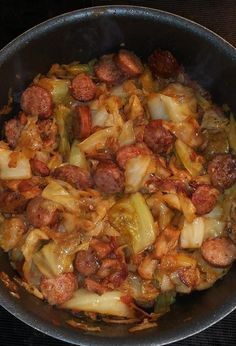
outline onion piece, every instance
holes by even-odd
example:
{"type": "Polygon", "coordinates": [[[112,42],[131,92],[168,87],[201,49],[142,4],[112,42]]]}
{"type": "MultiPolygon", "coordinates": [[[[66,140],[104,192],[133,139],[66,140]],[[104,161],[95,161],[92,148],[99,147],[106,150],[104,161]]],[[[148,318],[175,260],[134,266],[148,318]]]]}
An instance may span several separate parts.
{"type": "Polygon", "coordinates": [[[18,179],[27,179],[31,178],[32,175],[29,160],[22,152],[15,152],[7,149],[1,148],[0,149],[0,179],[5,179],[9,180],[18,179]]]}
{"type": "Polygon", "coordinates": [[[105,292],[101,295],[94,293],[88,291],[84,289],[80,289],[76,291],[71,299],[59,307],[65,309],[69,309],[75,311],[91,312],[110,315],[122,317],[130,318],[134,317],[134,311],[121,301],[122,293],[118,291],[105,292]]]}

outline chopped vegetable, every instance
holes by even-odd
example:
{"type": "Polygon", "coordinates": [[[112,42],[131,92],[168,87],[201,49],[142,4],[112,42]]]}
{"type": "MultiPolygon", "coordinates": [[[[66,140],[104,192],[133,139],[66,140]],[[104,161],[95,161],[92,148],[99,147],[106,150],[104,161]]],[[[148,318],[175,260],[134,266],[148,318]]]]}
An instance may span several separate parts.
{"type": "Polygon", "coordinates": [[[134,316],[134,311],[121,301],[122,293],[114,290],[109,292],[106,292],[101,295],[94,293],[88,291],[84,289],[80,289],[75,292],[73,297],[68,301],[60,306],[66,309],[70,309],[74,311],[80,311],[91,312],[116,316],[130,318],[134,316]]]}
{"type": "Polygon", "coordinates": [[[204,239],[204,235],[205,229],[204,219],[201,217],[197,217],[191,222],[187,222],[189,221],[185,220],[183,227],[181,231],[180,242],[181,247],[189,249],[200,248],[204,239]]]}
{"type": "Polygon", "coordinates": [[[97,150],[104,148],[109,137],[117,137],[118,133],[117,129],[114,127],[110,127],[108,128],[107,128],[97,131],[91,135],[79,144],[80,149],[85,153],[90,153],[97,150]]]}
{"type": "Polygon", "coordinates": [[[185,168],[186,168],[193,177],[200,175],[203,171],[203,157],[199,155],[195,152],[187,145],[179,139],[177,139],[175,143],[175,148],[178,155],[185,168]]]}
{"type": "Polygon", "coordinates": [[[67,159],[69,155],[70,151],[70,147],[68,131],[68,125],[71,115],[71,110],[67,107],[63,105],[58,105],[55,110],[55,117],[58,127],[59,134],[60,138],[59,147],[59,151],[63,157],[63,158],[67,159]]]}
{"type": "Polygon", "coordinates": [[[0,148],[0,179],[6,179],[10,180],[15,179],[29,179],[32,175],[29,160],[22,152],[13,152],[13,151],[2,148],[0,148]]]}
{"type": "Polygon", "coordinates": [[[119,143],[121,147],[126,145],[130,145],[134,143],[135,141],[135,135],[133,127],[133,123],[130,119],[129,121],[125,122],[123,127],[122,128],[119,138],[119,143]]]}
{"type": "Polygon", "coordinates": [[[144,179],[147,174],[151,161],[151,157],[148,155],[139,155],[127,161],[125,169],[125,187],[126,185],[125,192],[127,193],[131,193],[136,192],[142,187],[144,179]]]}
{"type": "Polygon", "coordinates": [[[55,104],[65,103],[68,99],[69,95],[69,89],[70,83],[69,81],[65,79],[49,78],[42,78],[38,80],[37,84],[50,92],[52,96],[53,100],[55,104]]]}
{"type": "Polygon", "coordinates": [[[68,160],[70,164],[75,165],[79,167],[84,169],[88,169],[88,163],[86,159],[85,155],[81,150],[79,146],[79,142],[75,140],[74,141],[72,144],[69,157],[69,160],[68,160]]]}
{"type": "Polygon", "coordinates": [[[176,294],[174,291],[170,291],[170,292],[163,293],[159,295],[156,299],[154,310],[155,313],[159,314],[163,314],[169,311],[170,311],[170,305],[174,303],[175,301],[176,294]]]}
{"type": "Polygon", "coordinates": [[[134,253],[138,253],[144,250],[154,242],[156,235],[156,231],[152,215],[144,199],[141,194],[137,192],[137,193],[130,195],[130,197],[119,201],[110,209],[108,214],[109,220],[114,227],[129,241],[133,249],[134,253]]]}

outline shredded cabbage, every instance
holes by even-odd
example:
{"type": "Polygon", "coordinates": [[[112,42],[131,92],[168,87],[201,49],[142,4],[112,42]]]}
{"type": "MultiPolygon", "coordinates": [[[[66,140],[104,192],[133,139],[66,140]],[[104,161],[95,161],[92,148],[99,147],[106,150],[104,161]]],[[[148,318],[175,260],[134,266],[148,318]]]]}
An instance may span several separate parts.
{"type": "Polygon", "coordinates": [[[186,144],[179,139],[177,139],[175,143],[175,147],[177,154],[184,166],[189,172],[193,177],[195,177],[201,174],[203,170],[203,157],[197,154],[186,144]]]}
{"type": "Polygon", "coordinates": [[[85,153],[90,153],[104,148],[108,139],[109,138],[114,137],[116,138],[118,134],[118,131],[116,127],[110,127],[95,132],[79,144],[80,149],[85,153]]]}
{"type": "Polygon", "coordinates": [[[68,100],[67,99],[69,95],[69,91],[70,81],[65,79],[59,79],[51,77],[52,78],[42,78],[38,80],[37,84],[50,92],[52,96],[53,102],[56,104],[63,103],[68,100]]]}
{"type": "Polygon", "coordinates": [[[151,161],[151,157],[148,155],[139,155],[127,161],[125,169],[125,192],[127,193],[131,193],[136,192],[142,187],[143,183],[143,181],[148,171],[151,161]]]}
{"type": "Polygon", "coordinates": [[[135,141],[135,135],[133,127],[133,123],[130,119],[129,121],[125,122],[123,127],[122,128],[119,138],[119,143],[121,147],[126,145],[130,145],[134,143],[135,141]]]}
{"type": "Polygon", "coordinates": [[[183,248],[192,249],[196,248],[200,248],[204,239],[204,235],[205,229],[204,219],[201,217],[197,217],[191,222],[186,221],[185,219],[183,227],[181,231],[180,242],[180,246],[183,248]]]}
{"type": "Polygon", "coordinates": [[[87,170],[88,168],[88,163],[86,160],[85,154],[82,152],[79,146],[79,142],[76,140],[74,140],[74,142],[72,144],[69,157],[69,163],[73,165],[75,165],[79,167],[87,170]]]}

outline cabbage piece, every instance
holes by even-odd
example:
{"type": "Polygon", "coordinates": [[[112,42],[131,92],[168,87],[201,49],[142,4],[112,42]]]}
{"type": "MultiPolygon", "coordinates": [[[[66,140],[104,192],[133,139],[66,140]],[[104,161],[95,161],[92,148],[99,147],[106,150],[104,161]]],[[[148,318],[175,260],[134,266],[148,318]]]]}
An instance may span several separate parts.
{"type": "Polygon", "coordinates": [[[69,163],[73,165],[75,165],[79,167],[87,170],[88,168],[88,163],[85,156],[84,152],[82,152],[79,146],[79,142],[76,140],[74,140],[74,142],[72,144],[69,157],[69,163]]]}
{"type": "Polygon", "coordinates": [[[189,172],[193,177],[195,177],[201,174],[203,170],[203,157],[199,155],[192,149],[187,145],[179,139],[177,139],[175,143],[175,147],[177,154],[184,166],[189,172]]]}
{"type": "Polygon", "coordinates": [[[69,91],[70,81],[65,79],[58,79],[54,77],[50,77],[52,78],[42,78],[38,80],[37,84],[50,92],[52,96],[53,102],[56,104],[63,103],[67,101],[69,95],[69,91]]]}
{"type": "Polygon", "coordinates": [[[170,311],[170,305],[174,303],[175,301],[176,292],[172,291],[168,292],[166,292],[159,295],[156,299],[155,305],[154,308],[154,312],[158,314],[164,314],[169,311],[170,311]]]}
{"type": "Polygon", "coordinates": [[[80,149],[85,153],[90,153],[104,148],[108,139],[109,138],[114,137],[116,138],[118,134],[118,131],[116,127],[110,127],[95,132],[79,144],[80,149]]]}
{"type": "Polygon", "coordinates": [[[182,213],[183,211],[184,216],[188,222],[192,222],[196,215],[195,216],[196,209],[192,202],[190,198],[181,193],[179,193],[178,196],[180,202],[182,213]]]}
{"type": "Polygon", "coordinates": [[[236,123],[234,115],[231,112],[230,116],[229,133],[229,142],[230,146],[235,153],[236,151],[236,123]]]}
{"type": "Polygon", "coordinates": [[[65,309],[69,309],[75,311],[92,312],[96,313],[116,316],[129,318],[134,317],[134,313],[132,309],[126,304],[121,301],[122,293],[118,291],[105,292],[101,295],[94,293],[88,291],[84,289],[78,289],[74,294],[72,298],[68,301],[60,306],[61,308],[65,309]]]}
{"type": "Polygon", "coordinates": [[[91,109],[92,121],[92,127],[105,127],[108,119],[109,115],[105,107],[103,106],[98,108],[94,106],[96,105],[91,105],[91,109]]]}
{"type": "Polygon", "coordinates": [[[46,233],[39,229],[32,229],[29,233],[21,249],[22,252],[25,259],[25,261],[23,265],[23,271],[25,279],[29,282],[33,279],[34,279],[31,272],[32,264],[32,260],[34,255],[39,249],[44,241],[48,240],[48,237],[46,233]]]}
{"type": "Polygon", "coordinates": [[[91,75],[93,74],[94,65],[97,60],[95,59],[93,59],[86,64],[82,64],[78,61],[76,61],[66,65],[62,65],[63,68],[71,75],[75,76],[80,73],[85,73],[91,75]]]}
{"type": "Polygon", "coordinates": [[[136,192],[142,187],[143,183],[143,181],[148,171],[151,161],[151,157],[148,155],[139,155],[127,161],[125,169],[125,192],[128,193],[136,192]]]}
{"type": "Polygon", "coordinates": [[[66,188],[55,181],[52,181],[45,187],[42,193],[42,197],[43,197],[57,203],[61,205],[66,209],[71,212],[78,213],[80,212],[80,208],[78,199],[75,198],[66,188]]]}
{"type": "Polygon", "coordinates": [[[172,219],[174,216],[174,212],[169,208],[165,205],[165,203],[160,202],[159,207],[158,205],[159,210],[158,219],[158,223],[160,230],[164,230],[170,223],[172,219]]]}
{"type": "Polygon", "coordinates": [[[129,121],[125,122],[123,127],[122,128],[119,138],[118,138],[120,146],[130,145],[134,143],[136,139],[133,127],[133,123],[130,119],[129,121]]]}
{"type": "Polygon", "coordinates": [[[1,148],[0,149],[0,179],[5,179],[9,180],[18,179],[27,179],[31,178],[32,175],[29,160],[22,152],[15,152],[7,149],[1,148]]]}
{"type": "Polygon", "coordinates": [[[61,104],[56,107],[55,112],[55,116],[56,122],[58,126],[58,130],[60,139],[59,144],[59,151],[65,160],[66,159],[68,158],[70,151],[70,147],[68,131],[68,126],[71,116],[71,110],[67,107],[61,104]]]}
{"type": "Polygon", "coordinates": [[[229,123],[229,119],[227,118],[222,114],[218,112],[217,111],[216,109],[212,108],[205,112],[202,119],[201,126],[202,129],[213,130],[227,130],[229,123]]]}
{"type": "Polygon", "coordinates": [[[204,239],[204,235],[205,229],[204,219],[201,217],[196,217],[192,222],[188,222],[186,219],[184,222],[183,229],[182,227],[180,238],[180,246],[183,248],[192,249],[196,248],[200,248],[204,239]]]}
{"type": "Polygon", "coordinates": [[[74,255],[67,254],[66,248],[64,249],[58,246],[55,242],[52,241],[42,247],[38,252],[34,254],[33,259],[34,264],[36,265],[42,274],[49,278],[55,277],[63,273],[72,272],[73,270],[73,265],[74,255]]]}
{"type": "Polygon", "coordinates": [[[148,97],[148,106],[152,119],[158,119],[171,120],[175,122],[185,121],[184,120],[191,116],[196,118],[197,112],[197,103],[192,89],[188,87],[182,85],[177,83],[170,84],[158,94],[150,94],[148,97]]]}
{"type": "Polygon", "coordinates": [[[38,119],[37,117],[27,117],[27,123],[24,127],[21,133],[20,137],[18,141],[17,148],[20,148],[25,152],[41,150],[43,145],[36,123],[38,119]]]}
{"type": "Polygon", "coordinates": [[[229,152],[229,143],[227,131],[218,129],[216,130],[204,130],[203,134],[205,137],[206,142],[207,140],[207,145],[205,149],[204,150],[204,157],[208,160],[212,159],[215,155],[220,154],[224,154],[229,152]]]}
{"type": "Polygon", "coordinates": [[[153,92],[155,88],[155,84],[153,79],[152,74],[149,68],[147,67],[145,67],[144,71],[140,77],[139,78],[140,81],[143,89],[148,92],[153,92]]]}
{"type": "Polygon", "coordinates": [[[108,216],[109,220],[113,227],[117,229],[121,234],[126,242],[132,246],[134,253],[138,253],[144,250],[154,242],[156,237],[156,231],[153,218],[144,198],[139,192],[130,195],[128,198],[125,198],[117,202],[108,212],[108,216]]]}
{"type": "Polygon", "coordinates": [[[129,119],[133,120],[140,117],[143,117],[144,113],[144,109],[140,100],[137,95],[131,95],[129,99],[128,105],[126,105],[125,109],[125,113],[126,113],[129,119]]]}

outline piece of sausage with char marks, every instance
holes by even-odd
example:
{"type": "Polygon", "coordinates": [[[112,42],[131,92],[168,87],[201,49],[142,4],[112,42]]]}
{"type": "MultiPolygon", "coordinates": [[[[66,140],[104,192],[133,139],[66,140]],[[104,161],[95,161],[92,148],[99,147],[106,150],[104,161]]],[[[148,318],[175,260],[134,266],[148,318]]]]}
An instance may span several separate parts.
{"type": "Polygon", "coordinates": [[[64,181],[70,184],[76,188],[79,189],[86,189],[91,187],[92,186],[92,182],[91,178],[90,173],[86,170],[74,165],[67,164],[62,166],[58,167],[54,170],[52,175],[57,179],[64,181]]]}
{"type": "Polygon", "coordinates": [[[99,81],[104,82],[110,84],[116,84],[120,82],[124,79],[124,76],[122,72],[118,67],[114,60],[114,55],[112,54],[110,55],[105,55],[101,57],[94,67],[95,74],[99,80],[99,81]]]}
{"type": "Polygon", "coordinates": [[[192,202],[194,205],[196,209],[196,213],[199,215],[207,214],[208,213],[213,209],[216,204],[219,195],[219,191],[213,187],[209,185],[201,185],[196,189],[192,196],[192,202]]]}
{"type": "Polygon", "coordinates": [[[82,275],[86,277],[90,276],[96,273],[99,267],[99,264],[97,258],[94,253],[90,250],[86,251],[85,250],[81,250],[77,252],[77,253],[75,261],[75,266],[78,272],[82,275]]]}
{"type": "Polygon", "coordinates": [[[30,164],[32,172],[35,175],[44,177],[49,175],[50,173],[50,171],[46,164],[40,160],[34,158],[30,160],[30,164]]]}
{"type": "Polygon", "coordinates": [[[29,222],[31,224],[35,227],[50,226],[56,224],[59,218],[59,212],[58,207],[55,203],[40,196],[39,196],[32,199],[27,206],[26,215],[29,222]]]}
{"type": "Polygon", "coordinates": [[[87,106],[83,105],[79,105],[75,107],[75,112],[72,120],[73,124],[72,128],[75,139],[84,139],[90,136],[90,135],[92,131],[92,124],[90,108],[87,106]]]}
{"type": "Polygon", "coordinates": [[[157,49],[149,56],[148,60],[148,64],[155,78],[159,77],[168,78],[174,76],[178,72],[179,68],[179,67],[178,63],[174,57],[169,51],[161,50],[157,49]]]}
{"type": "Polygon", "coordinates": [[[6,191],[4,191],[0,193],[0,212],[7,213],[22,213],[26,207],[27,201],[23,195],[18,192],[6,191]]]}
{"type": "Polygon", "coordinates": [[[154,153],[159,154],[167,154],[171,152],[173,148],[174,144],[174,137],[169,130],[165,129],[162,124],[162,120],[153,120],[145,127],[144,136],[144,141],[147,145],[154,153]]]}
{"type": "Polygon", "coordinates": [[[43,118],[47,118],[51,116],[52,114],[53,105],[52,98],[51,94],[45,89],[39,86],[34,85],[29,87],[28,87],[23,93],[21,97],[21,107],[24,112],[29,115],[35,116],[39,116],[43,118]]]}
{"type": "Polygon", "coordinates": [[[226,267],[232,264],[233,262],[236,258],[236,247],[232,241],[228,238],[224,237],[217,237],[215,238],[210,238],[204,241],[201,247],[201,252],[202,256],[207,262],[213,266],[220,267],[226,267]]]}
{"type": "Polygon", "coordinates": [[[123,72],[127,75],[131,77],[135,77],[140,75],[143,71],[143,66],[141,60],[132,52],[128,51],[124,49],[121,49],[115,57],[115,60],[117,64],[123,72]]]}
{"type": "Polygon", "coordinates": [[[90,101],[95,97],[96,91],[96,86],[90,77],[84,73],[80,73],[74,77],[71,83],[71,88],[72,96],[76,99],[82,102],[86,102],[90,101]]]}
{"type": "Polygon", "coordinates": [[[105,193],[109,194],[118,193],[122,192],[124,189],[124,175],[117,165],[112,162],[100,162],[97,166],[96,168],[93,176],[95,185],[99,191],[105,193]]]}
{"type": "Polygon", "coordinates": [[[72,298],[73,294],[77,288],[78,286],[77,280],[75,274],[73,273],[65,273],[60,275],[55,278],[49,278],[43,277],[41,280],[40,285],[40,289],[44,296],[47,300],[50,305],[59,305],[64,303],[72,298]]]}
{"type": "Polygon", "coordinates": [[[236,181],[236,158],[234,157],[230,154],[223,154],[215,156],[209,163],[208,166],[208,173],[210,177],[212,183],[214,187],[221,189],[226,189],[232,186],[236,181]]]}
{"type": "Polygon", "coordinates": [[[17,145],[18,140],[20,137],[23,126],[18,119],[12,119],[5,123],[5,136],[7,141],[10,146],[10,147],[15,148],[17,145]]]}

